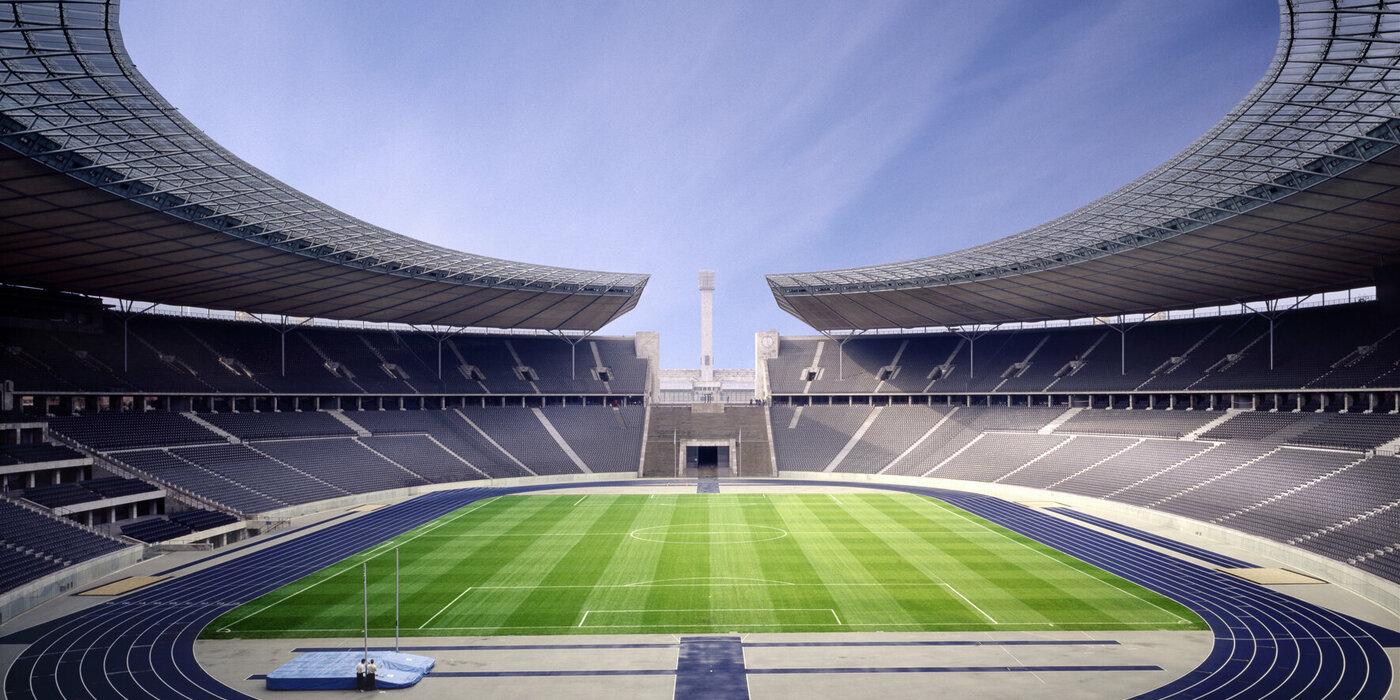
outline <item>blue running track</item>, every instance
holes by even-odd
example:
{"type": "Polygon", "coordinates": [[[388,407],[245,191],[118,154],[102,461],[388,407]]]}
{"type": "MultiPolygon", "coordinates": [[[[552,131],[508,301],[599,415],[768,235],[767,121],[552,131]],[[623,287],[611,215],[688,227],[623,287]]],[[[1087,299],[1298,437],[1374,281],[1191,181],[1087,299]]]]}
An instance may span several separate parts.
{"type": "MultiPolygon", "coordinates": [[[[4,687],[7,698],[246,698],[205,673],[194,658],[194,643],[203,628],[221,614],[249,600],[485,497],[565,487],[559,483],[506,489],[474,488],[429,494],[351,519],[12,635],[0,642],[29,644],[7,673],[4,687]]],[[[1400,644],[1399,634],[1065,520],[992,497],[928,488],[859,484],[863,487],[933,496],[1174,599],[1203,616],[1216,636],[1214,650],[1197,670],[1141,698],[1380,698],[1390,686],[1392,671],[1384,647],[1400,644]]],[[[593,482],[580,487],[642,484],[629,482],[593,482]]],[[[832,485],[784,479],[767,483],[832,485]]]]}

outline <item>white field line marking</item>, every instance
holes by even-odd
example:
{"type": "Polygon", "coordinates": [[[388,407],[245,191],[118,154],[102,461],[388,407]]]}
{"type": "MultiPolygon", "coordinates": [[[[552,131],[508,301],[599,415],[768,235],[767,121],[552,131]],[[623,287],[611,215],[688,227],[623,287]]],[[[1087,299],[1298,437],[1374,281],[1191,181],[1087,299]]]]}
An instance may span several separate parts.
{"type": "Polygon", "coordinates": [[[473,589],[473,587],[467,587],[450,602],[444,606],[436,613],[421,625],[418,629],[423,629],[435,619],[453,605],[465,595],[473,589]]]}
{"type": "Polygon", "coordinates": [[[656,530],[668,530],[674,527],[685,527],[673,525],[662,525],[639,528],[628,533],[631,538],[641,541],[666,544],[703,545],[708,546],[709,542],[699,541],[685,541],[680,538],[696,535],[706,536],[749,535],[751,539],[741,540],[735,539],[732,543],[759,543],[788,537],[790,533],[779,528],[760,525],[744,525],[732,530],[684,531],[654,533],[654,537],[647,531],[656,530]],[[770,531],[765,533],[758,530],[770,531]]]}
{"type": "Polygon", "coordinates": [[[999,622],[967,598],[951,585],[945,582],[941,584],[963,601],[994,624],[999,624],[999,622]]]}
{"type": "Polygon", "coordinates": [[[585,495],[581,497],[572,505],[576,506],[583,502],[587,497],[587,495],[585,495]]]}
{"type": "MultiPolygon", "coordinates": [[[[353,570],[353,566],[349,566],[309,585],[285,597],[275,601],[225,626],[221,630],[226,630],[238,624],[304,592],[347,571],[353,570]]],[[[429,531],[476,510],[499,497],[492,497],[479,502],[476,506],[457,515],[447,521],[443,521],[439,524],[428,526],[423,534],[429,531]]],[[[391,539],[380,545],[360,553],[360,555],[379,549],[395,540],[391,539]]],[[[363,560],[367,562],[390,550],[385,549],[380,552],[363,560]]],[[[409,538],[399,543],[401,545],[423,535],[419,534],[409,538]]]]}
{"type": "MultiPolygon", "coordinates": [[[[1012,651],[1010,647],[1006,646],[1002,646],[1000,649],[1009,655],[1017,666],[1024,666],[1027,664],[1022,663],[1019,659],[1012,651]]],[[[1031,675],[1044,685],[1046,681],[1033,671],[1032,670],[1031,675]]]]}
{"type": "Polygon", "coordinates": [[[648,586],[686,585],[695,586],[714,586],[723,585],[727,586],[742,585],[763,585],[794,586],[799,584],[784,581],[742,577],[687,577],[681,578],[645,581],[619,585],[608,585],[609,588],[617,587],[622,588],[648,586]]]}
{"type": "MultiPolygon", "coordinates": [[[[1077,623],[1071,622],[1056,623],[1043,621],[1025,622],[1013,622],[991,623],[941,622],[915,622],[841,623],[802,623],[806,625],[883,628],[888,627],[927,627],[960,626],[971,624],[994,624],[1000,626],[1056,627],[1058,631],[1102,631],[1102,623],[1090,622],[1077,623]]],[[[362,628],[347,629],[341,628],[325,628],[321,629],[267,629],[262,632],[304,636],[313,633],[329,633],[321,636],[353,636],[362,633],[362,628]]],[[[531,626],[486,626],[434,627],[434,631],[473,630],[502,630],[551,629],[566,630],[576,628],[576,625],[535,625],[531,626]]],[[[650,624],[596,625],[589,628],[641,628],[672,629],[688,626],[683,624],[666,625],[650,624]]],[[[1161,620],[1146,622],[1114,622],[1118,626],[1160,626],[1164,624],[1161,620]]],[[[743,623],[744,627],[783,626],[788,623],[743,623]]],[[[389,630],[393,628],[370,628],[372,633],[378,630],[389,630]]],[[[1341,637],[1341,639],[1359,639],[1360,637],[1341,637]]],[[[734,623],[715,623],[720,626],[734,623]]]]}
{"type": "MultiPolygon", "coordinates": [[[[810,608],[704,608],[702,609],[610,609],[586,610],[580,620],[577,627],[584,627],[588,616],[593,613],[658,613],[681,612],[802,612],[824,611],[830,613],[835,621],[836,626],[842,624],[834,609],[810,608]]],[[[591,625],[591,627],[671,627],[693,625],[698,623],[688,623],[677,625],[591,625]]],[[[760,623],[751,626],[785,626],[793,623],[760,623]]],[[[806,624],[828,625],[830,623],[801,623],[806,624]]],[[[708,624],[736,624],[734,623],[704,623],[708,624]]]]}
{"type": "Polygon", "coordinates": [[[712,581],[700,581],[688,582],[684,579],[636,582],[627,584],[549,584],[527,585],[479,585],[471,587],[477,590],[539,590],[562,589],[613,589],[655,587],[717,587],[721,586],[730,588],[749,587],[879,587],[887,588],[898,587],[922,587],[948,585],[942,582],[929,581],[923,582],[894,582],[890,583],[864,582],[833,583],[829,582],[808,582],[800,583],[754,579],[752,583],[743,583],[744,579],[724,579],[712,581]]]}
{"type": "MultiPolygon", "coordinates": [[[[895,531],[854,530],[786,531],[791,535],[906,535],[919,536],[997,534],[983,528],[976,530],[948,530],[926,531],[901,530],[895,531]]],[[[589,536],[610,536],[623,537],[631,535],[631,532],[584,532],[582,533],[522,533],[478,534],[472,533],[450,534],[424,534],[419,537],[436,538],[495,538],[518,537],[545,538],[573,538],[589,536]]],[[[680,534],[736,534],[736,530],[716,533],[711,533],[685,532],[680,534]]],[[[748,525],[744,527],[770,527],[768,526],[748,525]]],[[[676,527],[670,525],[652,527],[676,527]]]]}
{"type": "Polygon", "coordinates": [[[831,494],[827,494],[829,497],[839,505],[843,505],[841,501],[831,494]]]}
{"type": "MultiPolygon", "coordinates": [[[[1130,591],[1125,591],[1087,572],[1074,567],[1022,542],[1016,540],[1001,532],[987,528],[991,532],[1000,536],[1047,559],[1055,562],[1068,569],[1100,583],[1107,587],[1118,591],[1164,612],[1182,622],[1190,622],[1190,621],[1148,600],[1144,599],[1130,591]]],[[[969,522],[976,523],[961,512],[951,506],[945,506],[932,499],[925,499],[926,503],[944,511],[949,512],[969,522]]]]}
{"type": "MultiPolygon", "coordinates": [[[[1054,627],[1054,631],[1103,631],[1102,623],[1088,622],[1048,622],[1037,620],[1033,622],[968,623],[964,622],[850,622],[838,624],[830,622],[817,622],[801,623],[817,627],[874,627],[879,630],[885,627],[957,627],[969,624],[994,624],[998,626],[1037,627],[1054,627]]],[[[519,624],[519,626],[433,627],[433,631],[472,630],[577,630],[577,624],[519,624]]],[[[285,634],[289,637],[303,637],[313,633],[323,637],[355,637],[363,631],[360,626],[353,630],[329,627],[326,629],[274,630],[259,630],[271,634],[285,634]]],[[[638,626],[647,629],[672,630],[688,624],[589,624],[589,629],[608,629],[615,626],[621,629],[633,629],[638,626]]],[[[1154,622],[1113,622],[1119,627],[1149,626],[1162,628],[1162,619],[1154,622]]],[[[792,623],[742,623],[742,627],[784,627],[792,623]]],[[[370,633],[375,636],[392,634],[393,627],[370,627],[370,633]]],[[[1372,637],[1317,637],[1327,641],[1336,638],[1343,640],[1354,640],[1372,637]]],[[[728,626],[736,623],[714,623],[713,627],[728,626]]],[[[1302,641],[1313,637],[1297,637],[1302,641]]],[[[815,610],[826,608],[811,608],[815,610]]]]}

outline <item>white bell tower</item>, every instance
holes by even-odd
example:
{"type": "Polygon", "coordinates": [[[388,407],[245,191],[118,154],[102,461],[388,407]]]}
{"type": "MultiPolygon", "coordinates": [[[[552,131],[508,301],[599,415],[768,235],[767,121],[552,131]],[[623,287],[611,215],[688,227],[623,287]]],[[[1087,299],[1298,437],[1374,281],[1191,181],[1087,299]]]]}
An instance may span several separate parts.
{"type": "Polygon", "coordinates": [[[699,270],[699,289],[701,297],[701,354],[700,377],[701,381],[707,383],[712,382],[714,377],[713,360],[713,293],[715,289],[715,270],[699,270]]]}

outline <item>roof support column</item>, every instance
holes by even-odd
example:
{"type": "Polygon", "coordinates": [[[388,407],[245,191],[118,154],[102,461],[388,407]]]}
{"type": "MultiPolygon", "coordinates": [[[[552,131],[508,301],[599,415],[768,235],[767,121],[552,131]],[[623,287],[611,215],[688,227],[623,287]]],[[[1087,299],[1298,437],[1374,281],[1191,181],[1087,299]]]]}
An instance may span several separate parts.
{"type": "Polygon", "coordinates": [[[415,324],[409,324],[411,328],[432,338],[436,341],[437,347],[437,378],[440,383],[443,379],[442,370],[442,347],[444,342],[452,337],[460,334],[464,331],[447,326],[440,327],[436,325],[429,325],[421,328],[415,324]]]}
{"type": "MultiPolygon", "coordinates": [[[[1277,319],[1286,313],[1298,307],[1306,297],[1297,297],[1287,306],[1282,305],[1284,300],[1272,299],[1264,301],[1264,311],[1253,311],[1257,314],[1267,319],[1269,325],[1268,329],[1269,347],[1269,370],[1273,371],[1275,364],[1275,331],[1277,319]]],[[[1241,304],[1247,309],[1254,310],[1247,304],[1241,304]]]]}
{"type": "Polygon", "coordinates": [[[951,327],[951,330],[958,336],[969,342],[969,381],[975,378],[975,341],[979,338],[999,328],[1001,324],[994,324],[989,327],[979,326],[975,325],[971,326],[961,326],[951,327]]]}
{"type": "Polygon", "coordinates": [[[827,331],[819,331],[821,334],[838,345],[838,381],[844,380],[844,345],[865,332],[862,330],[852,331],[847,335],[840,338],[827,331]]]}
{"type": "Polygon", "coordinates": [[[136,302],[117,299],[118,310],[115,312],[121,321],[123,329],[123,373],[128,372],[129,350],[129,330],[128,325],[130,320],[147,312],[155,307],[158,303],[151,303],[139,311],[132,311],[136,302]]]}
{"type": "Polygon", "coordinates": [[[571,380],[576,380],[576,345],[591,337],[595,331],[586,331],[579,337],[572,339],[564,334],[563,330],[551,330],[550,334],[569,344],[571,352],[571,380]]]}
{"type": "Polygon", "coordinates": [[[1118,314],[1116,322],[1108,324],[1111,328],[1120,334],[1120,376],[1126,375],[1126,333],[1145,322],[1147,318],[1146,316],[1133,323],[1128,323],[1124,314],[1118,314]]]}
{"type": "Polygon", "coordinates": [[[257,314],[249,314],[256,320],[279,333],[281,364],[281,376],[286,377],[286,357],[285,338],[289,332],[312,321],[311,317],[307,317],[294,324],[289,324],[290,317],[285,314],[278,315],[279,321],[275,323],[269,322],[257,314]]]}

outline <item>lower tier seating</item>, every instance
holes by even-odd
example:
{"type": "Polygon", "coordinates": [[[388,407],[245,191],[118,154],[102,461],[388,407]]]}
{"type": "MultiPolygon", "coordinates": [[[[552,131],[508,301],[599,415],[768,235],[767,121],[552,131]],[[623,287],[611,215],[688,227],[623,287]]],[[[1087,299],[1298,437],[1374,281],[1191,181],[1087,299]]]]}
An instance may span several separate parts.
{"type": "Polygon", "coordinates": [[[1118,501],[1217,524],[1307,549],[1398,581],[1394,551],[1400,548],[1400,458],[1374,454],[1375,447],[1394,438],[1395,415],[1237,413],[1192,441],[1180,438],[1227,414],[1200,412],[1156,424],[1150,420],[1156,411],[1080,410],[1044,436],[1038,431],[1055,419],[1043,409],[967,407],[903,412],[903,420],[916,415],[921,422],[901,425],[898,431],[878,431],[890,407],[854,406],[780,406],[771,410],[779,470],[872,473],[936,477],[1012,484],[1118,501]],[[884,442],[893,434],[919,435],[896,455],[888,446],[864,444],[871,435],[884,442]],[[832,462],[837,452],[849,448],[850,455],[862,451],[874,459],[832,462]],[[1013,432],[1008,425],[1036,432],[1013,432]]]}

